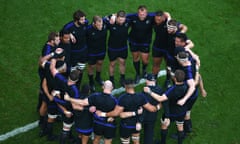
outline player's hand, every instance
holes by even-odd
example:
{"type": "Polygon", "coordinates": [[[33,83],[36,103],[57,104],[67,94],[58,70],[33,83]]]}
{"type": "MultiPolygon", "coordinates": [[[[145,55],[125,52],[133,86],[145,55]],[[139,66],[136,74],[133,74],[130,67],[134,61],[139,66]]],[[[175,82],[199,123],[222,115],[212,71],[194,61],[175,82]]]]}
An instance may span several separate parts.
{"type": "Polygon", "coordinates": [[[186,100],[185,99],[181,99],[177,101],[177,104],[181,106],[183,106],[185,104],[186,100]]]}
{"type": "Polygon", "coordinates": [[[139,114],[139,115],[143,113],[143,108],[141,107],[137,110],[137,114],[139,114]]]}
{"type": "Polygon", "coordinates": [[[107,117],[107,122],[113,122],[114,120],[114,118],[113,117],[109,117],[108,119],[107,117]]]}
{"type": "Polygon", "coordinates": [[[112,14],[112,15],[109,21],[110,24],[114,24],[116,20],[116,14],[112,14]]]}
{"type": "Polygon", "coordinates": [[[76,43],[76,39],[74,35],[72,34],[70,34],[70,38],[72,43],[75,44],[76,43]]]}
{"type": "Polygon", "coordinates": [[[101,117],[101,115],[102,111],[98,110],[96,110],[95,114],[100,117],[101,117]]]}
{"type": "Polygon", "coordinates": [[[50,102],[51,100],[51,103],[54,99],[54,96],[52,95],[51,94],[48,98],[50,102]]]}
{"type": "Polygon", "coordinates": [[[68,111],[64,111],[65,116],[68,118],[72,117],[73,113],[72,115],[72,112],[68,111]]]}
{"type": "Polygon", "coordinates": [[[145,93],[149,93],[150,89],[149,87],[144,87],[143,90],[145,93]]]}
{"type": "Polygon", "coordinates": [[[69,101],[70,101],[71,97],[70,99],[70,96],[67,94],[64,95],[64,100],[69,101]]]}
{"type": "Polygon", "coordinates": [[[170,124],[170,119],[168,118],[163,119],[165,120],[161,120],[161,123],[166,126],[168,127],[170,124]]]}
{"type": "Polygon", "coordinates": [[[90,108],[89,106],[89,112],[93,113],[96,112],[96,107],[95,106],[91,106],[90,108]]]}

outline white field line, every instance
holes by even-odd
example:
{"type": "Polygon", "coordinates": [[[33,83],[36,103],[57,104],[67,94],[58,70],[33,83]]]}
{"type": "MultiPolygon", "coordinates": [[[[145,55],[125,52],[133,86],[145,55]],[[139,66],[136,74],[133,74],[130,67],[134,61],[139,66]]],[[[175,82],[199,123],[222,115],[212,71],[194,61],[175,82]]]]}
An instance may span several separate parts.
{"type": "MultiPolygon", "coordinates": [[[[38,126],[38,120],[34,122],[26,125],[22,127],[18,128],[15,129],[11,131],[4,134],[0,135],[0,142],[8,139],[9,138],[21,133],[23,133],[35,128],[38,126]]],[[[121,87],[117,89],[114,89],[112,92],[113,95],[118,94],[119,94],[125,90],[123,89],[125,88],[121,87]]],[[[166,71],[165,70],[161,70],[158,74],[158,78],[159,77],[166,75],[166,71]]],[[[141,79],[139,83],[135,86],[137,86],[144,83],[145,81],[145,79],[141,79]]]]}

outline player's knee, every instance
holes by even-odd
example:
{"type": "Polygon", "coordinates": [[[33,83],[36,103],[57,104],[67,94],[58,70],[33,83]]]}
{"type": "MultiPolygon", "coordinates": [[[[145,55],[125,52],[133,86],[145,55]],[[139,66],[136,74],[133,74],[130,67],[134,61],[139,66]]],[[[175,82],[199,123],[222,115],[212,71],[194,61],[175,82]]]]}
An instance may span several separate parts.
{"type": "Polygon", "coordinates": [[[57,117],[57,115],[56,114],[52,114],[48,113],[48,118],[52,119],[56,119],[57,117]]]}
{"type": "Polygon", "coordinates": [[[68,124],[64,122],[63,123],[63,130],[66,131],[70,131],[71,128],[73,124],[74,123],[68,124]]]}
{"type": "Polygon", "coordinates": [[[163,118],[165,119],[161,118],[161,122],[162,126],[166,127],[164,128],[168,128],[168,127],[170,124],[170,120],[167,118],[163,118]]]}
{"type": "Polygon", "coordinates": [[[132,137],[132,141],[139,141],[140,140],[140,136],[132,136],[131,139],[132,137]]]}
{"type": "Polygon", "coordinates": [[[130,144],[130,138],[120,138],[121,142],[121,144],[130,144]]]}

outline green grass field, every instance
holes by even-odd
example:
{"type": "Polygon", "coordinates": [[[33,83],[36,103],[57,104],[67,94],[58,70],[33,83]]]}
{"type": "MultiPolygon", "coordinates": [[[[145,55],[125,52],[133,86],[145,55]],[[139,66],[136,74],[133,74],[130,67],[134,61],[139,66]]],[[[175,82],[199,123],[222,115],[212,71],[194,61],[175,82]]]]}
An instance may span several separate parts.
{"type": "MultiPolygon", "coordinates": [[[[87,13],[87,18],[91,21],[93,15],[99,15],[103,16],[117,11],[122,9],[129,13],[136,12],[138,5],[144,4],[148,7],[149,11],[154,11],[161,9],[170,13],[174,19],[176,19],[188,26],[188,36],[195,43],[194,51],[200,56],[201,62],[201,73],[203,77],[208,94],[206,100],[200,96],[193,110],[192,115],[194,130],[193,134],[186,139],[183,143],[190,144],[239,144],[240,140],[239,113],[240,113],[239,102],[240,102],[238,84],[240,83],[239,76],[240,70],[239,66],[240,58],[239,34],[240,30],[240,13],[238,9],[240,5],[240,1],[236,0],[217,0],[213,1],[207,0],[136,0],[94,0],[84,1],[70,0],[66,1],[50,0],[24,0],[20,1],[14,0],[1,0],[0,17],[0,82],[0,135],[27,124],[36,121],[38,118],[36,107],[38,96],[39,80],[37,72],[38,64],[38,59],[43,45],[46,41],[49,32],[59,30],[66,23],[72,20],[72,14],[76,9],[81,9],[87,13]]],[[[33,130],[20,134],[0,143],[7,144],[19,144],[32,143],[34,144],[47,143],[45,139],[38,137],[38,127],[33,130]]],[[[133,77],[134,73],[131,61],[131,57],[129,54],[126,73],[133,77]]],[[[156,126],[156,137],[159,137],[159,120],[156,126]]],[[[104,79],[108,79],[108,72],[101,74],[104,79]]],[[[105,59],[104,69],[107,69],[108,59],[105,59]]],[[[169,139],[168,143],[173,144],[177,142],[169,139]]],[[[113,143],[120,143],[117,138],[113,143]]],[[[148,68],[149,72],[151,71],[151,63],[148,68]]],[[[158,79],[162,83],[164,78],[158,79]]],[[[87,82],[86,77],[83,81],[87,82]]]]}

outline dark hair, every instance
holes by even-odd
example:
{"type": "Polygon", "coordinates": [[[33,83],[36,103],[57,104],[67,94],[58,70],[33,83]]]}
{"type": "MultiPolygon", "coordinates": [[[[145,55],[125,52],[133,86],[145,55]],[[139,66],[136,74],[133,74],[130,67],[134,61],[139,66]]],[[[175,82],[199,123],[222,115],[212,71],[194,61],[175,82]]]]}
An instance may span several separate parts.
{"type": "Polygon", "coordinates": [[[85,13],[83,11],[79,10],[76,10],[78,11],[74,12],[73,16],[73,20],[76,21],[77,21],[82,17],[86,17],[85,13]]]}
{"type": "Polygon", "coordinates": [[[175,77],[177,82],[183,82],[185,79],[185,72],[183,70],[177,69],[175,72],[175,77]]]}
{"type": "Polygon", "coordinates": [[[59,33],[57,32],[51,32],[48,36],[48,42],[53,41],[51,40],[55,40],[55,38],[59,36],[59,33]]]}
{"type": "Polygon", "coordinates": [[[161,10],[159,10],[155,12],[155,16],[163,16],[164,14],[165,13],[161,10]]]}
{"type": "Polygon", "coordinates": [[[138,8],[138,10],[142,11],[147,10],[147,7],[144,5],[140,5],[138,8]]]}
{"type": "Polygon", "coordinates": [[[57,69],[61,67],[65,64],[65,62],[61,60],[58,60],[56,63],[55,69],[56,68],[57,69]]]}
{"type": "Polygon", "coordinates": [[[177,26],[177,21],[172,19],[168,21],[168,25],[173,26],[177,26]]]}
{"type": "Polygon", "coordinates": [[[180,33],[176,34],[177,39],[178,38],[183,42],[187,41],[187,37],[185,33],[180,33]]]}
{"type": "Polygon", "coordinates": [[[121,10],[117,12],[117,17],[126,17],[126,12],[122,10],[121,10]]]}
{"type": "Polygon", "coordinates": [[[66,29],[63,29],[60,33],[61,38],[62,37],[66,34],[70,34],[70,31],[66,29]]]}
{"type": "Polygon", "coordinates": [[[186,51],[182,51],[178,53],[178,57],[181,59],[184,59],[188,57],[188,53],[186,51]]]}
{"type": "Polygon", "coordinates": [[[129,78],[125,79],[124,83],[126,87],[133,87],[135,83],[133,79],[127,79],[129,78]]]}
{"type": "Polygon", "coordinates": [[[71,71],[69,76],[70,80],[75,82],[76,81],[79,79],[79,71],[78,70],[74,70],[72,71],[71,71]]]}

